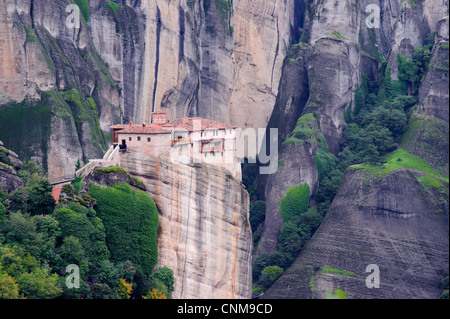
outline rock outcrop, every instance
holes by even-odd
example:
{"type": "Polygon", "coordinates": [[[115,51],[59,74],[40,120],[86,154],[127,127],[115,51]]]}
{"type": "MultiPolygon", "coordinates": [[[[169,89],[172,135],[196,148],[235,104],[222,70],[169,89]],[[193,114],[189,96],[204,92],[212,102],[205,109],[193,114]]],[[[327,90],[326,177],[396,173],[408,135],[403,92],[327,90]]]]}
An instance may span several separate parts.
{"type": "Polygon", "coordinates": [[[106,149],[105,138],[109,132],[111,123],[120,121],[120,95],[119,90],[106,65],[98,54],[89,33],[89,28],[84,20],[89,18],[81,15],[79,26],[68,23],[71,12],[66,10],[72,2],[67,0],[55,2],[26,0],[13,2],[4,0],[0,2],[0,123],[0,134],[3,140],[25,160],[33,159],[49,170],[49,181],[59,181],[72,177],[77,160],[100,157],[106,149]],[[21,126],[16,124],[12,119],[22,118],[21,126]],[[27,112],[34,113],[35,118],[26,115],[27,112]]]}
{"type": "MultiPolygon", "coordinates": [[[[302,42],[293,46],[286,59],[280,83],[279,94],[267,128],[278,128],[278,138],[280,145],[287,140],[293,131],[300,116],[316,114],[317,122],[310,128],[324,136],[327,149],[336,155],[340,150],[340,141],[345,124],[344,115],[345,110],[353,105],[354,93],[361,84],[361,54],[358,42],[358,33],[360,22],[359,6],[357,1],[312,1],[305,12],[305,27],[302,42]]],[[[280,160],[285,166],[279,166],[277,172],[271,176],[261,176],[258,194],[267,201],[266,221],[261,241],[256,252],[256,256],[266,253],[272,253],[276,250],[278,238],[282,224],[279,212],[280,201],[290,186],[296,186],[307,181],[310,187],[313,201],[318,185],[318,177],[315,161],[319,140],[314,143],[298,143],[280,148],[280,160]]]]}
{"type": "Polygon", "coordinates": [[[374,178],[362,169],[350,169],[346,174],[344,181],[323,223],[292,266],[266,293],[262,298],[323,298],[337,289],[343,290],[348,298],[376,298],[383,299],[436,298],[440,296],[440,281],[448,269],[449,243],[448,212],[443,212],[434,200],[434,196],[421,185],[411,171],[403,169],[391,173],[383,178],[374,178]],[[380,271],[380,288],[368,288],[365,281],[373,271],[366,272],[366,266],[376,264],[380,271]]]}
{"type": "Polygon", "coordinates": [[[17,154],[10,150],[5,148],[2,141],[0,141],[0,152],[3,152],[5,158],[4,162],[0,160],[0,191],[4,191],[8,193],[12,192],[19,187],[23,186],[23,182],[21,178],[17,174],[17,170],[22,167],[22,163],[18,157],[17,154]]]}
{"type": "Polygon", "coordinates": [[[159,265],[169,267],[174,271],[175,285],[174,298],[251,298],[251,275],[252,235],[248,219],[249,209],[249,196],[241,183],[234,179],[221,168],[209,165],[185,165],[171,162],[169,158],[156,158],[130,151],[120,156],[120,164],[126,171],[140,179],[144,184],[147,192],[155,202],[159,212],[160,228],[158,242],[159,265]]]}

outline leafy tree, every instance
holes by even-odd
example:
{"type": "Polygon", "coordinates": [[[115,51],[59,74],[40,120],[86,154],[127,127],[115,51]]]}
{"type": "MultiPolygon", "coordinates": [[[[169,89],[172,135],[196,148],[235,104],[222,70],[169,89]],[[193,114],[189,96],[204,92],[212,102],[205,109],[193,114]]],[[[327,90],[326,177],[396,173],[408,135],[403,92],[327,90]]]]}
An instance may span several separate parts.
{"type": "Polygon", "coordinates": [[[413,88],[413,92],[414,90],[414,85],[418,82],[420,78],[418,73],[419,69],[417,65],[412,60],[408,60],[406,56],[399,54],[397,57],[397,61],[399,69],[398,76],[399,80],[409,83],[413,88]]]}
{"type": "Polygon", "coordinates": [[[23,165],[18,172],[18,176],[22,179],[25,184],[27,184],[32,177],[33,175],[38,174],[36,175],[42,178],[45,177],[45,171],[42,167],[37,165],[35,162],[31,161],[26,161],[28,162],[23,163],[23,165]]]}
{"type": "Polygon", "coordinates": [[[104,260],[108,259],[110,255],[108,248],[105,241],[106,235],[101,222],[98,218],[94,217],[89,218],[85,213],[78,213],[72,210],[65,208],[58,208],[53,216],[58,220],[61,231],[63,237],[71,236],[76,237],[81,245],[90,264],[94,267],[104,260]]]}
{"type": "Polygon", "coordinates": [[[302,238],[301,238],[299,233],[299,229],[295,223],[291,222],[286,222],[281,229],[278,247],[280,252],[286,253],[286,254],[290,255],[291,259],[293,260],[303,246],[302,238]]]}
{"type": "Polygon", "coordinates": [[[278,251],[271,254],[263,254],[257,258],[254,264],[253,269],[253,281],[256,282],[260,279],[261,274],[264,268],[268,266],[273,266],[275,265],[281,268],[286,269],[292,264],[293,260],[291,255],[278,251]]]}
{"type": "Polygon", "coordinates": [[[173,292],[174,290],[174,286],[175,282],[173,270],[167,267],[165,267],[158,269],[152,276],[153,278],[157,278],[163,282],[167,288],[169,293],[173,292]]]}
{"type": "Polygon", "coordinates": [[[44,299],[55,298],[61,295],[62,289],[59,285],[58,276],[55,274],[51,274],[49,268],[37,268],[30,272],[24,273],[20,275],[17,279],[17,284],[18,282],[20,292],[24,294],[28,299],[44,299]]]}
{"type": "Polygon", "coordinates": [[[52,195],[53,188],[46,178],[42,178],[35,174],[34,174],[28,183],[27,187],[29,191],[28,204],[28,212],[32,215],[47,215],[52,213],[55,206],[55,200],[52,195]]]}
{"type": "Polygon", "coordinates": [[[35,172],[28,180],[27,184],[23,187],[16,189],[12,197],[13,205],[14,209],[28,212],[31,216],[38,215],[48,215],[52,213],[55,206],[55,201],[52,195],[53,186],[52,186],[45,177],[41,177],[35,172]]]}
{"type": "Polygon", "coordinates": [[[118,285],[117,292],[118,294],[121,299],[130,299],[132,291],[132,285],[131,283],[127,283],[125,279],[121,278],[120,277],[119,283],[119,287],[118,285]]]}
{"type": "Polygon", "coordinates": [[[10,197],[8,193],[7,192],[3,190],[3,185],[0,181],[0,203],[4,205],[5,207],[5,208],[9,206],[9,201],[10,197]]]}
{"type": "Polygon", "coordinates": [[[19,288],[14,278],[10,276],[5,272],[0,272],[0,299],[17,299],[19,295],[19,288]]]}
{"type": "Polygon", "coordinates": [[[149,292],[146,296],[142,296],[142,299],[167,299],[166,295],[158,290],[156,289],[154,289],[150,291],[149,292]]]}
{"type": "Polygon", "coordinates": [[[68,265],[75,264],[80,267],[80,274],[82,278],[88,267],[87,262],[85,257],[85,253],[79,241],[79,239],[73,236],[65,237],[61,246],[61,256],[62,260],[61,265],[64,269],[68,265]]]}
{"type": "Polygon", "coordinates": [[[137,268],[133,277],[133,282],[134,282],[132,294],[132,298],[135,299],[141,299],[143,295],[147,294],[151,289],[152,282],[151,281],[143,272],[141,269],[137,268]]]}
{"type": "Polygon", "coordinates": [[[117,294],[117,292],[106,284],[100,283],[94,283],[91,288],[90,291],[90,295],[89,297],[93,299],[119,299],[119,297],[117,294]]]}
{"type": "Polygon", "coordinates": [[[262,272],[261,279],[260,281],[262,286],[265,288],[269,288],[283,273],[283,269],[278,266],[267,266],[269,267],[264,268],[262,272]]]}
{"type": "Polygon", "coordinates": [[[110,261],[109,259],[105,259],[100,262],[98,267],[96,269],[92,275],[92,276],[98,280],[102,283],[106,284],[110,287],[117,287],[120,283],[121,274],[119,269],[117,268],[115,264],[110,261]]]}
{"type": "Polygon", "coordinates": [[[21,247],[8,245],[4,246],[0,245],[0,273],[6,273],[16,281],[20,294],[29,299],[37,299],[56,298],[62,293],[57,274],[52,274],[50,268],[42,266],[40,262],[25,251],[25,249],[21,247]]]}

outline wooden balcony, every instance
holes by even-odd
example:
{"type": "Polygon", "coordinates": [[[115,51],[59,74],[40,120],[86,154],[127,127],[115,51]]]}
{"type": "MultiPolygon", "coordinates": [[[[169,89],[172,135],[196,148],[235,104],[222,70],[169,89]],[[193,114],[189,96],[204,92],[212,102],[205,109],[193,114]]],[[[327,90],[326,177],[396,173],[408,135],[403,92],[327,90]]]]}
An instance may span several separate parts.
{"type": "Polygon", "coordinates": [[[182,144],[190,144],[191,142],[191,138],[180,138],[172,140],[171,141],[172,147],[173,145],[182,144]]]}

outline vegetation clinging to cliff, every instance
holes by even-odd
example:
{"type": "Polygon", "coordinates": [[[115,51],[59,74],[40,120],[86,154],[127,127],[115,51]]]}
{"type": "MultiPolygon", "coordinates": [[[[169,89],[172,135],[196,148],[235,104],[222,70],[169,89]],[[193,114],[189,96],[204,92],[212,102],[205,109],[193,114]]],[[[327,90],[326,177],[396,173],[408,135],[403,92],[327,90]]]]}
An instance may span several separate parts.
{"type": "Polygon", "coordinates": [[[55,202],[51,195],[52,188],[46,180],[44,170],[31,162],[26,162],[18,172],[25,186],[17,189],[12,195],[4,192],[0,183],[0,295],[4,298],[12,299],[19,298],[80,298],[87,299],[128,298],[139,299],[153,291],[170,298],[174,288],[174,273],[166,267],[153,271],[157,253],[156,241],[158,222],[156,207],[150,197],[142,191],[133,191],[129,185],[119,185],[113,188],[97,188],[99,207],[96,200],[84,191],[79,191],[68,185],[63,187],[62,196],[54,214],[55,202]],[[71,264],[78,265],[80,272],[80,288],[70,290],[66,285],[66,266],[71,264]],[[129,240],[133,241],[132,250],[123,253],[123,246],[129,240]],[[120,195],[125,201],[112,199],[114,209],[109,210],[112,195],[120,195]],[[119,231],[123,225],[127,233],[119,231]],[[52,201],[42,202],[48,197],[52,201]],[[33,198],[42,200],[36,202],[33,198]]]}
{"type": "Polygon", "coordinates": [[[97,211],[100,218],[104,221],[107,236],[106,241],[111,252],[111,257],[112,261],[116,261],[128,259],[140,267],[146,274],[150,274],[157,262],[157,239],[158,217],[156,206],[149,196],[144,191],[133,191],[129,185],[122,185],[118,184],[113,188],[91,186],[90,195],[97,200],[97,211]]]}

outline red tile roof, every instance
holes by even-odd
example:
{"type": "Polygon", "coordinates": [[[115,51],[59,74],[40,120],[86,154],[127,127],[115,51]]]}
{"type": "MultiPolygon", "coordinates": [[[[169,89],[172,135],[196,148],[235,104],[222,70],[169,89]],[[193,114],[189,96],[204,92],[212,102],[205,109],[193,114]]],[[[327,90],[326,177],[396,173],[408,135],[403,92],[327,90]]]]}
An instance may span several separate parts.
{"type": "Polygon", "coordinates": [[[119,124],[115,125],[109,127],[112,129],[123,129],[129,126],[129,124],[119,124]]]}
{"type": "Polygon", "coordinates": [[[156,124],[148,124],[144,125],[132,124],[122,124],[111,126],[111,129],[121,129],[120,133],[131,134],[167,134],[171,132],[166,128],[172,128],[175,130],[186,130],[190,132],[194,132],[194,125],[198,120],[200,123],[200,127],[202,131],[210,129],[217,129],[236,128],[238,127],[228,124],[221,123],[216,121],[197,117],[191,118],[183,118],[174,120],[169,122],[162,125],[156,124]]]}
{"type": "Polygon", "coordinates": [[[136,125],[128,126],[120,131],[119,133],[128,134],[170,134],[171,132],[167,130],[164,130],[161,125],[153,124],[149,124],[145,125],[136,125]]]}
{"type": "Polygon", "coordinates": [[[216,121],[197,117],[193,117],[195,118],[183,118],[171,121],[169,123],[175,127],[175,131],[177,129],[183,129],[191,132],[194,131],[194,124],[196,121],[200,121],[201,125],[200,126],[202,131],[204,130],[213,129],[217,129],[236,128],[236,126],[231,126],[233,125],[221,123],[216,121]]]}

